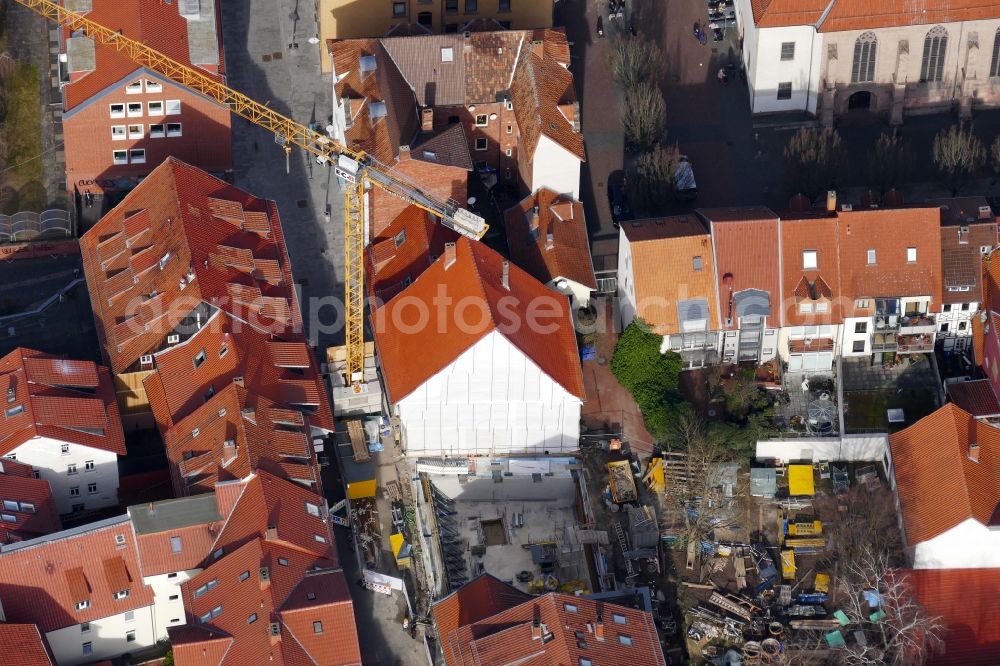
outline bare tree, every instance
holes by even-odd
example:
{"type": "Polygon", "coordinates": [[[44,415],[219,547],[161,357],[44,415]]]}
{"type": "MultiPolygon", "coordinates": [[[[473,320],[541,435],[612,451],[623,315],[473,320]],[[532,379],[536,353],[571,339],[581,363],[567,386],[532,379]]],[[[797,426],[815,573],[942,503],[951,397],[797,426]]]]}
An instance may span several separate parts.
{"type": "Polygon", "coordinates": [[[983,167],[986,157],[986,152],[981,141],[974,133],[972,124],[963,122],[940,131],[933,140],[932,155],[934,162],[951,191],[951,196],[956,196],[963,185],[983,167]]]}
{"type": "Polygon", "coordinates": [[[916,599],[909,577],[904,570],[891,568],[888,556],[871,548],[862,548],[858,557],[843,568],[837,584],[841,593],[840,606],[851,621],[851,627],[863,631],[866,639],[864,644],[854,641],[843,651],[841,662],[847,666],[874,666],[880,664],[895,666],[920,666],[941,649],[944,626],[939,617],[929,616],[916,599]],[[862,593],[866,589],[878,594],[878,605],[873,608],[862,593]]]}
{"type": "Polygon", "coordinates": [[[668,205],[674,189],[674,178],[680,158],[680,154],[677,144],[656,146],[649,151],[640,155],[631,169],[626,185],[629,202],[633,210],[641,211],[645,214],[655,214],[668,205]]]}
{"type": "Polygon", "coordinates": [[[839,134],[831,128],[816,129],[802,128],[791,137],[783,152],[785,167],[786,181],[791,194],[801,193],[813,200],[823,192],[834,186],[846,163],[846,153],[839,134]]]}
{"type": "Polygon", "coordinates": [[[901,541],[892,492],[884,485],[871,486],[857,483],[846,494],[838,495],[821,494],[812,501],[818,513],[824,515],[838,516],[837,520],[824,523],[833,558],[844,568],[870,552],[887,558],[890,564],[897,565],[902,563],[901,541]]]}
{"type": "Polygon", "coordinates": [[[635,37],[625,36],[612,40],[609,52],[609,63],[613,80],[627,93],[641,83],[660,80],[662,74],[663,55],[654,43],[635,37]]]}
{"type": "Polygon", "coordinates": [[[882,133],[869,152],[868,159],[869,178],[872,183],[878,185],[881,194],[905,181],[911,170],[913,158],[910,142],[904,140],[894,128],[892,133],[882,133]]]}
{"type": "MultiPolygon", "coordinates": [[[[702,420],[691,410],[681,410],[670,441],[675,454],[668,450],[668,465],[666,471],[666,489],[664,497],[664,517],[687,543],[699,544],[703,540],[710,538],[715,531],[733,528],[742,523],[745,507],[742,499],[748,492],[748,482],[741,480],[728,492],[724,492],[722,473],[725,465],[731,462],[724,445],[712,440],[702,420]]],[[[699,580],[704,580],[708,568],[702,566],[699,571],[699,580]]]]}
{"type": "Polygon", "coordinates": [[[991,166],[995,174],[1000,175],[1000,135],[998,135],[993,141],[990,146],[990,158],[991,166]]]}
{"type": "Polygon", "coordinates": [[[658,88],[651,82],[643,81],[626,91],[624,105],[621,118],[627,143],[634,147],[645,149],[654,145],[664,137],[666,125],[666,112],[664,99],[658,88]]]}

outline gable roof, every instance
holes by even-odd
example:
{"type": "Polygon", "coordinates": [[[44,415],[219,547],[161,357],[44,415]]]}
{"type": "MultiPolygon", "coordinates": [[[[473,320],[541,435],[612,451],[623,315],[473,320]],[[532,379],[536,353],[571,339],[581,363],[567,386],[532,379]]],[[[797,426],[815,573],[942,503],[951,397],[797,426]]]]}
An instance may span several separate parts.
{"type": "Polygon", "coordinates": [[[151,589],[143,585],[134,536],[125,515],[23,542],[0,547],[0,596],[7,621],[37,624],[43,633],[153,605],[153,594],[151,589]],[[113,594],[124,589],[130,589],[127,597],[115,599],[113,594]],[[87,608],[76,610],[80,601],[90,601],[87,608]]]}
{"type": "Polygon", "coordinates": [[[18,507],[3,505],[3,512],[7,517],[13,516],[16,521],[3,520],[0,524],[0,544],[25,540],[59,531],[61,527],[48,481],[33,476],[33,467],[4,458],[0,463],[0,498],[13,502],[18,507]]]}
{"type": "Polygon", "coordinates": [[[803,25],[813,25],[820,19],[825,9],[835,0],[752,0],[751,5],[754,23],[758,28],[781,27],[803,25]]]}
{"type": "Polygon", "coordinates": [[[992,247],[997,245],[997,224],[996,219],[984,197],[964,197],[960,198],[928,201],[939,206],[941,213],[941,248],[942,254],[941,267],[943,287],[942,303],[951,304],[984,301],[981,247],[992,247]]]}
{"type": "Polygon", "coordinates": [[[45,640],[35,624],[20,624],[0,623],[0,654],[4,654],[4,663],[8,666],[36,666],[55,665],[45,640]]]}
{"type": "Polygon", "coordinates": [[[843,309],[840,301],[841,291],[841,272],[837,218],[824,216],[807,219],[782,219],[780,227],[782,257],[780,263],[783,294],[794,296],[790,303],[784,304],[784,321],[789,326],[834,324],[842,321],[843,309]],[[804,255],[806,251],[815,252],[816,268],[805,268],[804,255]],[[813,306],[810,313],[801,313],[801,303],[808,303],[813,306]],[[825,300],[826,312],[818,312],[816,305],[825,300]]]}
{"type": "Polygon", "coordinates": [[[499,332],[545,373],[570,393],[582,399],[585,395],[573,324],[567,299],[552,292],[517,266],[509,265],[509,290],[502,285],[503,258],[485,245],[462,237],[458,241],[451,261],[448,250],[408,287],[373,313],[375,337],[390,399],[397,403],[451,363],[462,353],[493,331],[499,332]],[[421,303],[433,315],[422,327],[411,326],[413,303],[421,303]],[[541,327],[529,325],[529,320],[545,326],[546,332],[532,330],[541,327]]]}
{"type": "Polygon", "coordinates": [[[1000,502],[1000,430],[978,420],[950,402],[909,427],[889,436],[897,489],[907,541],[910,547],[933,538],[970,518],[988,526],[1000,502]],[[979,444],[979,462],[973,462],[968,456],[969,444],[979,444]]]}
{"type": "Polygon", "coordinates": [[[411,158],[417,160],[431,164],[438,164],[460,168],[469,171],[473,171],[473,164],[469,150],[464,127],[461,123],[455,123],[433,135],[428,136],[411,149],[411,158]]]}
{"type": "MultiPolygon", "coordinates": [[[[215,2],[202,2],[199,7],[204,19],[192,23],[205,24],[193,27],[180,14],[180,4],[143,0],[94,0],[92,10],[86,13],[87,18],[145,44],[188,66],[200,67],[204,75],[221,82],[224,69],[222,42],[215,15],[215,2]]],[[[94,69],[81,77],[74,77],[64,88],[65,111],[69,111],[140,69],[127,55],[119,53],[113,46],[94,43],[94,69]]]]}
{"type": "Polygon", "coordinates": [[[591,255],[587,227],[582,204],[569,196],[560,194],[543,187],[505,212],[507,241],[512,260],[540,281],[546,283],[558,278],[565,278],[592,289],[597,288],[591,255]]]}
{"type": "Polygon", "coordinates": [[[989,380],[984,378],[950,384],[946,386],[948,396],[951,401],[963,410],[978,418],[995,417],[1000,416],[1000,404],[989,380]]]}
{"type": "Polygon", "coordinates": [[[511,86],[511,96],[518,125],[520,150],[529,158],[533,156],[540,140],[543,135],[562,147],[582,161],[586,158],[582,134],[579,130],[579,108],[574,87],[573,76],[564,65],[551,56],[540,55],[533,50],[529,50],[519,59],[511,86]],[[570,108],[568,118],[563,109],[570,108]]]}
{"type": "Polygon", "coordinates": [[[224,519],[219,512],[215,493],[193,496],[128,507],[128,514],[135,532],[142,574],[146,577],[198,568],[211,551],[224,519]],[[174,538],[179,539],[175,547],[174,538]]]}
{"type": "MultiPolygon", "coordinates": [[[[80,245],[98,332],[105,356],[116,373],[132,366],[141,356],[162,349],[166,336],[172,332],[188,338],[196,328],[188,319],[202,302],[226,310],[247,324],[283,338],[301,330],[301,318],[276,203],[253,196],[174,158],[168,158],[81,238],[80,245]]],[[[199,312],[202,321],[208,318],[205,310],[199,312]]]]}
{"type": "Polygon", "coordinates": [[[0,424],[0,456],[5,455],[35,437],[44,437],[125,455],[125,443],[112,379],[107,369],[88,361],[75,361],[21,347],[0,358],[0,393],[5,399],[4,408],[7,414],[0,424]]]}
{"type": "Polygon", "coordinates": [[[918,569],[904,571],[907,581],[927,616],[939,618],[944,628],[942,635],[945,650],[942,654],[932,655],[928,661],[929,666],[960,664],[968,666],[990,666],[1000,663],[1000,605],[996,601],[1000,591],[1000,568],[918,569]]]}
{"type": "Polygon", "coordinates": [[[915,25],[932,25],[944,23],[993,19],[1000,15],[1000,3],[995,0],[935,0],[931,2],[909,2],[905,0],[832,0],[832,6],[819,27],[819,32],[849,31],[915,25]]]}
{"type": "Polygon", "coordinates": [[[458,649],[458,645],[452,645],[453,634],[458,628],[478,622],[496,614],[530,600],[531,596],[487,573],[483,573],[458,589],[433,604],[432,609],[434,620],[446,659],[458,649]]]}
{"type": "Polygon", "coordinates": [[[445,651],[446,663],[450,666],[462,666],[484,663],[529,663],[540,666],[559,666],[579,663],[582,657],[596,663],[626,663],[638,666],[662,666],[666,664],[651,613],[590,599],[557,593],[550,593],[533,598],[484,618],[465,623],[445,633],[439,629],[445,651]]]}
{"type": "Polygon", "coordinates": [[[405,208],[390,225],[378,233],[366,247],[366,276],[370,293],[382,302],[388,301],[402,291],[409,281],[414,280],[432,264],[432,257],[439,257],[443,254],[445,243],[457,241],[458,234],[439,223],[431,214],[416,206],[410,205],[405,208]]]}

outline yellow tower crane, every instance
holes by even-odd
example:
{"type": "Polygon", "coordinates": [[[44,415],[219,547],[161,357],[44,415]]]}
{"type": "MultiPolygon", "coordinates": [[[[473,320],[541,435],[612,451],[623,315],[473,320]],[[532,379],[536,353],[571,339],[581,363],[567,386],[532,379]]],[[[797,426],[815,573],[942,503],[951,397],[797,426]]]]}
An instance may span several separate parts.
{"type": "Polygon", "coordinates": [[[361,151],[352,150],[322,134],[298,123],[215,80],[206,73],[178,62],[152,48],[63,7],[52,0],[15,0],[20,4],[59,24],[93,39],[96,43],[111,46],[137,64],[207,97],[226,107],[233,113],[273,133],[288,154],[293,144],[314,155],[320,163],[334,165],[337,175],[346,181],[345,192],[345,339],[346,355],[345,382],[358,386],[364,379],[364,235],[363,202],[365,191],[373,185],[434,215],[443,224],[464,236],[479,240],[488,229],[484,219],[450,201],[446,202],[426,193],[415,183],[361,151]]]}

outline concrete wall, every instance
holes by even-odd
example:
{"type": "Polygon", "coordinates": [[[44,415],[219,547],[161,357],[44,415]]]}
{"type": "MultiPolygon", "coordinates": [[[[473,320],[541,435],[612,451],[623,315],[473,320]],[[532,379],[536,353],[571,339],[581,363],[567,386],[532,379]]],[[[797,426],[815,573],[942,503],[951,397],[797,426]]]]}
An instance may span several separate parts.
{"type": "Polygon", "coordinates": [[[500,333],[493,331],[395,406],[401,421],[405,448],[409,456],[457,456],[526,453],[538,454],[576,451],[578,447],[581,401],[548,376],[500,333]]]}
{"type": "Polygon", "coordinates": [[[85,191],[94,184],[89,181],[141,176],[148,174],[170,155],[210,172],[223,172],[232,170],[230,112],[225,108],[159,76],[141,70],[64,115],[67,189],[85,191]],[[113,151],[144,148],[145,163],[114,165],[113,151]],[[109,108],[112,103],[142,103],[142,115],[112,119],[109,108]],[[168,123],[181,123],[181,136],[150,138],[150,125],[168,123]],[[160,83],[163,92],[127,94],[125,85],[140,79],[160,83]],[[167,100],[180,100],[181,112],[174,115],[149,115],[149,102],[163,102],[165,114],[167,100]],[[128,139],[128,125],[142,125],[143,139],[128,139]],[[112,126],[126,126],[126,139],[117,141],[112,138],[112,126]]]}
{"type": "Polygon", "coordinates": [[[535,483],[531,477],[504,477],[502,483],[497,483],[490,477],[470,477],[466,483],[461,483],[457,476],[433,476],[431,480],[438,489],[452,499],[463,501],[501,502],[516,501],[540,501],[565,506],[574,504],[577,492],[577,483],[571,476],[551,477],[543,477],[541,482],[535,483]]]}
{"type": "Polygon", "coordinates": [[[133,619],[127,621],[124,613],[89,622],[89,631],[85,632],[81,631],[81,625],[75,624],[44,634],[53,652],[56,662],[62,666],[75,666],[79,664],[88,664],[105,659],[112,659],[128,653],[134,653],[152,646],[156,643],[156,632],[153,620],[153,606],[134,610],[133,619]],[[88,655],[83,654],[83,643],[91,643],[92,653],[88,655]],[[135,641],[128,642],[126,637],[127,631],[135,631],[135,641]]]}
{"type": "Polygon", "coordinates": [[[579,199],[580,159],[560,145],[543,134],[539,138],[532,161],[532,174],[531,181],[526,184],[531,192],[544,188],[548,188],[558,193],[571,195],[573,199],[579,199]]]}
{"type": "Polygon", "coordinates": [[[118,477],[117,454],[77,444],[63,442],[44,437],[40,437],[27,441],[11,453],[17,461],[30,465],[39,471],[40,478],[49,482],[57,512],[61,514],[71,513],[73,504],[83,504],[86,511],[118,505],[118,477]],[[92,483],[97,483],[97,492],[89,494],[87,486],[92,483]],[[86,470],[86,461],[94,461],[94,470],[86,470]],[[76,464],[76,474],[68,474],[69,466],[76,464]],[[61,450],[63,444],[68,444],[68,452],[64,454],[61,450]],[[71,488],[79,489],[78,495],[71,495],[71,488]]]}
{"type": "Polygon", "coordinates": [[[183,596],[181,592],[181,584],[198,575],[203,570],[197,569],[185,571],[177,572],[172,579],[170,574],[162,574],[143,578],[143,583],[152,589],[154,596],[154,604],[152,608],[154,629],[157,640],[166,640],[168,636],[167,627],[185,624],[186,620],[183,596]]]}
{"type": "Polygon", "coordinates": [[[819,69],[815,66],[822,43],[822,36],[816,33],[812,26],[793,26],[789,27],[759,29],[757,35],[756,52],[752,72],[748,70],[748,77],[751,87],[752,113],[799,111],[815,112],[819,87],[819,69]],[[781,45],[788,42],[795,43],[794,56],[791,60],[781,61],[781,45]],[[786,82],[791,82],[791,97],[785,101],[777,99],[778,85],[786,82]]]}
{"type": "Polygon", "coordinates": [[[784,461],[883,461],[888,444],[888,435],[846,435],[842,437],[818,438],[795,438],[776,440],[765,440],[757,442],[756,455],[757,460],[776,459],[784,461]]]}
{"type": "Polygon", "coordinates": [[[913,568],[922,569],[1000,567],[1000,531],[992,530],[975,520],[970,518],[934,538],[916,545],[914,549],[913,568]]]}

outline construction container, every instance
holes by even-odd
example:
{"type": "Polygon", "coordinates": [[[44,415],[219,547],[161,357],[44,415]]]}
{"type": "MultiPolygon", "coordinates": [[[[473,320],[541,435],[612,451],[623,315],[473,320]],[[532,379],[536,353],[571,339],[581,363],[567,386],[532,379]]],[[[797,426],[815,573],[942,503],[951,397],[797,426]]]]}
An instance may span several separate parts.
{"type": "Polygon", "coordinates": [[[618,504],[630,503],[638,500],[638,495],[630,464],[628,460],[611,461],[607,465],[609,480],[609,486],[613,501],[618,504]]]}
{"type": "Polygon", "coordinates": [[[815,494],[814,477],[814,471],[812,465],[788,465],[789,495],[793,497],[811,497],[815,494]]]}
{"type": "Polygon", "coordinates": [[[796,573],[795,555],[793,550],[783,550],[781,553],[781,559],[782,577],[786,580],[794,580],[796,573]]]}

